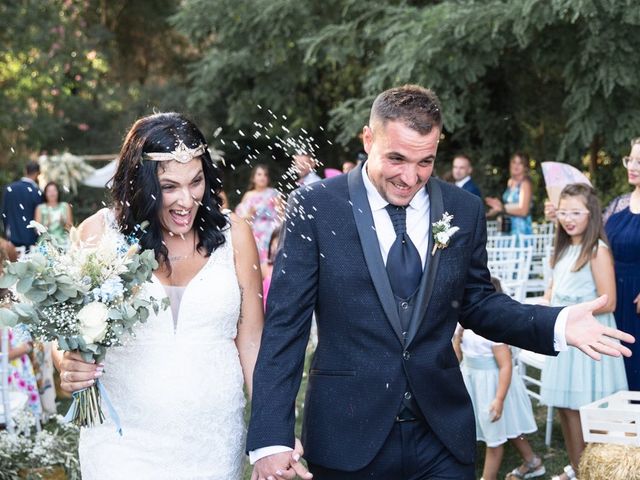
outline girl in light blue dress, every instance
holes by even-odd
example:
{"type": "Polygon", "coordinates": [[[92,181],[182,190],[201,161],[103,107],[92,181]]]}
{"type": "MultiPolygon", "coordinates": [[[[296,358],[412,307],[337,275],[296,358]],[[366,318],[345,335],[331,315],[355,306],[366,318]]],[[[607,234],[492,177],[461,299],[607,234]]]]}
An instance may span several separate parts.
{"type": "MultiPolygon", "coordinates": [[[[563,189],[556,214],[559,222],[551,264],[553,268],[552,282],[545,296],[552,306],[566,306],[592,300],[604,294],[608,295],[608,304],[594,313],[599,322],[608,327],[616,328],[613,312],[616,306],[616,288],[612,256],[607,245],[603,225],[600,203],[592,187],[581,184],[572,184],[563,189]]],[[[554,478],[562,480],[576,478],[576,469],[585,446],[581,428],[579,408],[618,391],[628,389],[622,357],[603,357],[600,361],[596,361],[574,348],[559,353],[557,357],[548,357],[542,375],[541,402],[558,409],[566,448],[571,463],[562,475],[554,478]]]]}
{"type": "MultiPolygon", "coordinates": [[[[478,335],[471,330],[458,328],[457,333],[456,350],[463,358],[461,366],[464,381],[472,401],[476,422],[476,439],[487,444],[482,480],[496,480],[504,452],[504,445],[509,439],[523,457],[523,464],[508,474],[506,478],[510,480],[541,477],[546,473],[541,458],[534,453],[524,434],[535,432],[537,427],[533,414],[532,406],[521,377],[513,368],[512,356],[509,345],[493,342],[478,335]]],[[[499,290],[499,283],[492,279],[499,290]]]]}

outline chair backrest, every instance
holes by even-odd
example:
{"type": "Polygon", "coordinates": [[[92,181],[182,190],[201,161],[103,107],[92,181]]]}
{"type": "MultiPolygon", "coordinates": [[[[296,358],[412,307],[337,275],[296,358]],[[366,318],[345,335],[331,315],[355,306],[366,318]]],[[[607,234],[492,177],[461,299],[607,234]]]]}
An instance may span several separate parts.
{"type": "Polygon", "coordinates": [[[553,238],[555,231],[555,226],[556,226],[555,222],[546,222],[542,223],[533,223],[533,230],[534,234],[547,235],[553,238]]]}
{"type": "Polygon", "coordinates": [[[487,237],[487,241],[486,245],[487,249],[494,248],[508,248],[516,246],[516,235],[506,235],[498,234],[496,235],[491,235],[487,237]]]}
{"type": "Polygon", "coordinates": [[[498,234],[499,232],[499,224],[497,220],[489,220],[486,222],[487,228],[487,235],[489,236],[493,236],[498,234]]]}
{"type": "Polygon", "coordinates": [[[519,240],[522,245],[533,247],[533,253],[529,278],[529,283],[527,287],[527,292],[530,293],[544,291],[548,283],[545,279],[545,260],[549,253],[549,249],[553,247],[553,237],[552,228],[548,227],[546,233],[537,233],[525,235],[520,235],[519,240]]]}
{"type": "Polygon", "coordinates": [[[0,328],[0,399],[3,409],[4,416],[0,416],[0,423],[4,423],[8,432],[10,433],[14,433],[14,425],[10,409],[10,404],[9,385],[8,381],[9,375],[9,328],[0,328]]]}
{"type": "Polygon", "coordinates": [[[497,277],[500,281],[504,292],[520,302],[524,301],[526,294],[526,290],[532,258],[533,250],[532,246],[517,246],[519,247],[499,248],[487,248],[488,260],[487,265],[492,276],[497,277]]]}

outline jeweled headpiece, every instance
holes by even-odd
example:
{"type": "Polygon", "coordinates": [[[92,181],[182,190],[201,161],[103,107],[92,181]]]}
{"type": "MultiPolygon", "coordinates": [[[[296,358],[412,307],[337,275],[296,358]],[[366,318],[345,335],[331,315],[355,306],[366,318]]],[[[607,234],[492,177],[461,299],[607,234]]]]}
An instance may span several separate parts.
{"type": "Polygon", "coordinates": [[[148,160],[159,161],[167,161],[174,160],[180,163],[187,163],[193,159],[198,157],[206,151],[207,145],[201,144],[194,148],[187,147],[181,139],[176,149],[170,152],[155,152],[143,153],[143,158],[148,160]]]}

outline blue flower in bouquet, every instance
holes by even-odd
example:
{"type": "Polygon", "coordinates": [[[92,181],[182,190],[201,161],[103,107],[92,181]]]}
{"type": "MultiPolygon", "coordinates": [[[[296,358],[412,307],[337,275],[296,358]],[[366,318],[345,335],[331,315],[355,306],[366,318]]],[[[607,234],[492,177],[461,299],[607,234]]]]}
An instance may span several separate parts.
{"type": "Polygon", "coordinates": [[[123,298],[125,289],[121,278],[117,277],[110,277],[99,287],[92,290],[92,293],[96,301],[101,301],[107,303],[123,298]]]}

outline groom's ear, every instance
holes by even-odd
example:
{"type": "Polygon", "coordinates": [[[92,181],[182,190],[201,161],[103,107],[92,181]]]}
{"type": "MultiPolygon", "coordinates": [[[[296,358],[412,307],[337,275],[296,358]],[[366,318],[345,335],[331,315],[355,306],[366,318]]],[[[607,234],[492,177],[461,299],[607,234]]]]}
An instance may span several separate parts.
{"type": "Polygon", "coordinates": [[[371,128],[367,125],[363,128],[362,138],[363,144],[363,146],[365,151],[368,155],[370,152],[371,146],[373,142],[373,132],[371,128]]]}

